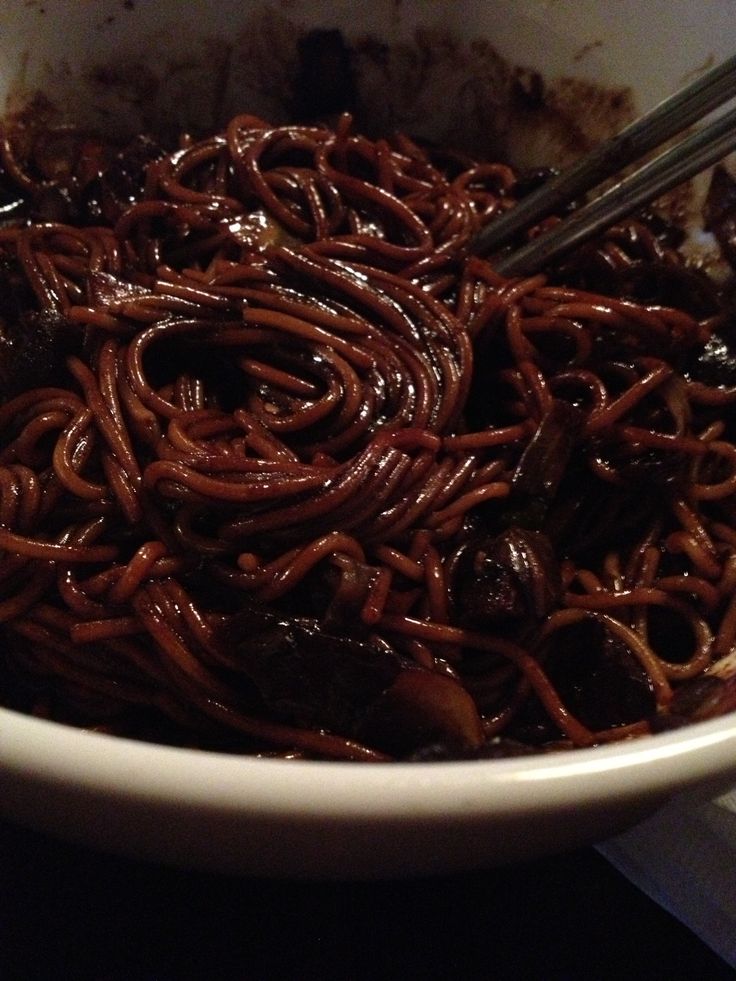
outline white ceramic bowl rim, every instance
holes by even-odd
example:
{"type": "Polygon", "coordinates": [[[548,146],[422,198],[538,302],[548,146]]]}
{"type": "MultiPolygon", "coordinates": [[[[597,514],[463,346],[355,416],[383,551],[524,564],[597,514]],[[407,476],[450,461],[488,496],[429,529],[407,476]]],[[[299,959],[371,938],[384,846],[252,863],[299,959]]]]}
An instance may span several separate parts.
{"type": "Polygon", "coordinates": [[[157,745],[81,730],[0,708],[0,769],[7,774],[32,774],[35,781],[155,802],[178,801],[182,807],[262,816],[289,813],[296,817],[327,817],[349,821],[357,817],[428,819],[493,812],[510,814],[537,809],[543,798],[545,808],[572,802],[581,806],[608,798],[630,798],[700,783],[717,774],[736,773],[736,714],[647,737],[592,748],[495,760],[384,764],[266,759],[157,745]]]}

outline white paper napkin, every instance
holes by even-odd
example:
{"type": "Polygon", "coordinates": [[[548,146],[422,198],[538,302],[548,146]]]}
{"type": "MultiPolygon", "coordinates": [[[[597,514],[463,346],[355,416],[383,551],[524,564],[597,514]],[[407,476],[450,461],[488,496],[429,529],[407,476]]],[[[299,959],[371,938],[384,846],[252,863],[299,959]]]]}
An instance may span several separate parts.
{"type": "Polygon", "coordinates": [[[729,964],[736,967],[736,788],[729,793],[709,803],[676,800],[635,828],[600,845],[598,850],[630,880],[685,924],[729,964]]]}

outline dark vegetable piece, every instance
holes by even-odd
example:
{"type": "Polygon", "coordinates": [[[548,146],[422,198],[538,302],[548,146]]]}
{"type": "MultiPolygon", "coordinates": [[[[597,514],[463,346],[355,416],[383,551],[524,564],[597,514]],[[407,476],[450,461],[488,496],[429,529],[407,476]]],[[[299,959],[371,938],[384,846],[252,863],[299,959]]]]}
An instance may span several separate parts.
{"type": "Polygon", "coordinates": [[[570,457],[579,438],[584,421],[584,414],[575,406],[558,398],[542,418],[534,435],[523,452],[512,478],[512,492],[517,499],[552,501],[567,468],[570,457]]]}
{"type": "Polygon", "coordinates": [[[77,217],[75,205],[69,189],[60,185],[51,184],[40,187],[34,198],[30,213],[31,219],[35,222],[75,223],[77,217]]]}
{"type": "MultiPolygon", "coordinates": [[[[676,307],[699,319],[712,315],[719,309],[720,301],[716,286],[702,270],[647,258],[618,269],[609,270],[605,293],[643,304],[676,307]]],[[[673,332],[666,340],[652,336],[648,340],[647,348],[652,354],[673,355],[679,353],[680,348],[691,340],[690,335],[673,332]]]]}
{"type": "Polygon", "coordinates": [[[360,614],[376,575],[376,569],[354,560],[342,568],[339,581],[333,589],[331,596],[323,617],[323,625],[328,631],[341,633],[350,631],[354,636],[356,628],[360,629],[361,622],[360,614]]]}
{"type": "Polygon", "coordinates": [[[13,222],[23,217],[28,205],[25,197],[12,180],[4,171],[0,169],[0,225],[13,222]]]}
{"type": "Polygon", "coordinates": [[[64,316],[54,311],[27,311],[17,322],[0,324],[0,398],[5,400],[24,391],[47,383],[68,349],[73,346],[74,329],[64,316]]]}
{"type": "Polygon", "coordinates": [[[692,462],[685,453],[652,449],[627,456],[623,460],[614,462],[619,479],[629,486],[651,496],[653,491],[676,487],[686,481],[692,462]]]}
{"type": "Polygon", "coordinates": [[[114,309],[123,303],[132,302],[147,294],[147,289],[119,278],[111,274],[98,271],[93,271],[87,278],[87,291],[90,305],[106,309],[114,309]]]}
{"type": "Polygon", "coordinates": [[[548,512],[556,497],[560,484],[567,474],[572,455],[579,442],[585,418],[584,414],[577,406],[557,398],[543,417],[521,456],[512,476],[511,488],[512,492],[501,513],[499,522],[502,527],[513,526],[541,530],[545,527],[548,512]]]}
{"type": "Polygon", "coordinates": [[[722,250],[724,256],[731,266],[736,268],[736,182],[722,165],[714,169],[703,211],[705,228],[713,232],[722,250]]]}
{"type": "Polygon", "coordinates": [[[517,528],[513,528],[496,537],[469,544],[458,564],[454,586],[454,596],[460,619],[465,625],[479,628],[522,618],[541,619],[558,603],[561,592],[561,577],[560,568],[549,539],[542,533],[517,528]]]}
{"type": "Polygon", "coordinates": [[[65,317],[54,310],[34,310],[35,302],[22,276],[11,261],[0,259],[0,398],[5,400],[23,391],[46,383],[65,354],[74,347],[79,335],[65,317]]]}
{"type": "Polygon", "coordinates": [[[481,745],[484,736],[478,712],[470,695],[452,678],[416,667],[385,646],[327,632],[316,621],[291,619],[264,608],[249,607],[236,616],[227,629],[227,643],[235,641],[245,672],[257,688],[266,706],[284,719],[301,726],[323,728],[366,741],[392,754],[406,754],[436,739],[463,749],[481,745]]]}
{"type": "Polygon", "coordinates": [[[444,745],[455,751],[466,751],[479,748],[483,743],[484,735],[481,721],[473,699],[460,684],[448,676],[412,667],[404,667],[390,686],[369,707],[355,734],[358,738],[400,756],[405,756],[418,748],[441,740],[444,745]]]}
{"type": "Polygon", "coordinates": [[[555,633],[553,647],[547,653],[545,668],[566,707],[584,724],[595,731],[638,721],[654,712],[655,702],[650,680],[636,657],[619,637],[612,634],[601,624],[591,618],[555,633]]]}
{"type": "Polygon", "coordinates": [[[0,318],[3,323],[14,323],[19,320],[24,311],[36,308],[37,304],[34,295],[18,262],[7,253],[0,253],[0,318]]]}
{"type": "MultiPolygon", "coordinates": [[[[651,527],[652,507],[660,508],[662,490],[674,472],[667,466],[656,483],[652,478],[657,465],[654,461],[650,470],[646,463],[640,471],[630,459],[624,474],[628,482],[620,487],[597,479],[587,468],[584,461],[574,461],[545,520],[544,530],[559,552],[575,559],[584,565],[589,562],[596,563],[603,549],[619,548],[622,541],[637,541],[651,527]]],[[[680,455],[668,451],[667,459],[674,463],[681,460],[680,455]]],[[[664,462],[664,453],[659,458],[664,462]]]]}
{"type": "Polygon", "coordinates": [[[255,684],[267,705],[297,724],[328,728],[343,732],[352,731],[363,710],[389,686],[400,672],[400,662],[393,653],[347,637],[340,637],[324,633],[315,621],[294,619],[251,606],[237,616],[230,629],[239,636],[238,649],[245,671],[255,684]]]}
{"type": "Polygon", "coordinates": [[[736,709],[736,658],[733,651],[709,667],[708,673],[687,681],[678,687],[669,706],[670,715],[694,721],[717,717],[736,709]]]}
{"type": "Polygon", "coordinates": [[[141,198],[145,184],[146,170],[149,165],[163,156],[164,150],[157,142],[145,135],[138,135],[121,151],[115,157],[110,165],[84,187],[81,197],[81,210],[85,224],[106,224],[114,226],[121,215],[129,206],[141,198]]]}
{"type": "Polygon", "coordinates": [[[687,367],[687,376],[691,379],[713,387],[730,388],[736,387],[736,358],[730,336],[716,333],[712,336],[687,367]]]}

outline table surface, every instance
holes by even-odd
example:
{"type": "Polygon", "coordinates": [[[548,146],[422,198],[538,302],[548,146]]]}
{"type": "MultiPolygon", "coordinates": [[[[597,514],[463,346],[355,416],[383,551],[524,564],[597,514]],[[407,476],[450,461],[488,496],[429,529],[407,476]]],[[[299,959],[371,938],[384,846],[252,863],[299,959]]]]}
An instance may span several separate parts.
{"type": "Polygon", "coordinates": [[[583,979],[734,979],[734,972],[670,915],[638,891],[591,848],[519,866],[423,880],[364,883],[277,882],[170,869],[96,853],[0,822],[0,875],[4,900],[0,906],[0,978],[4,981],[85,981],[187,981],[191,979],[317,979],[346,981],[451,978],[517,979],[549,981],[583,979]]]}

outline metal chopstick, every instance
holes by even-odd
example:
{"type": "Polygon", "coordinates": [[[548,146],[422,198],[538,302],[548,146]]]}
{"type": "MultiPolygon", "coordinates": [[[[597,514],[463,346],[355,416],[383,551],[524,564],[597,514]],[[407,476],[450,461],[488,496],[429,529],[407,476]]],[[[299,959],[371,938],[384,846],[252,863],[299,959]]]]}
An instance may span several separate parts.
{"type": "Polygon", "coordinates": [[[474,251],[479,254],[486,254],[503,246],[519,232],[532,226],[540,220],[594,187],[700,119],[736,95],[736,56],[732,56],[671,96],[640,117],[615,136],[595,148],[570,168],[552,179],[492,222],[480,232],[474,244],[474,251]]]}
{"type": "Polygon", "coordinates": [[[511,254],[500,258],[493,263],[495,271],[507,276],[528,275],[584,242],[642,205],[652,200],[718,161],[736,148],[736,108],[733,108],[624,179],[602,195],[566,218],[556,227],[532,240],[511,254]]]}

